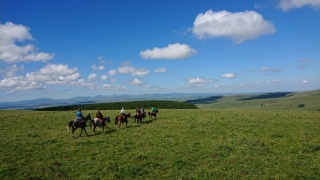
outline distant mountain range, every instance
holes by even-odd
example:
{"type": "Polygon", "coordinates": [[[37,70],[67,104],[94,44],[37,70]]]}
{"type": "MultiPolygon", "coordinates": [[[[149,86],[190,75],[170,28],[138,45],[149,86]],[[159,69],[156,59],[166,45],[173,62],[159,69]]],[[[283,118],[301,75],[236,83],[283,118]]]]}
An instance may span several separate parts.
{"type": "Polygon", "coordinates": [[[170,93],[166,94],[151,94],[129,95],[125,94],[121,95],[100,95],[92,97],[87,96],[85,97],[75,97],[68,99],[62,99],[40,98],[30,100],[26,100],[10,102],[0,102],[0,109],[21,109],[28,110],[46,107],[57,106],[63,106],[81,104],[105,103],[112,102],[138,101],[145,100],[167,100],[180,101],[184,101],[203,98],[220,95],[220,96],[231,95],[227,93],[223,94],[205,93],[170,93]]]}

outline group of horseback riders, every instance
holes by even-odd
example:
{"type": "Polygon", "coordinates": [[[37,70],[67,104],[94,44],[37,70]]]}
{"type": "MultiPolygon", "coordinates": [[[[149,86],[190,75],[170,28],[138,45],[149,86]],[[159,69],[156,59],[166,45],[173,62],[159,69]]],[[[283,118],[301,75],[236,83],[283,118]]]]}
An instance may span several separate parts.
{"type": "MultiPolygon", "coordinates": [[[[83,116],[80,107],[76,113],[76,118],[73,123],[74,129],[76,124],[79,121],[83,120],[83,116]]],[[[146,113],[143,106],[140,107],[142,108],[137,107],[136,110],[135,116],[138,116],[143,115],[141,116],[146,117],[146,113]]],[[[101,112],[100,113],[100,109],[98,109],[96,113],[96,118],[97,118],[102,121],[103,121],[103,116],[101,112]]],[[[120,115],[124,117],[125,117],[125,111],[123,106],[122,109],[120,111],[120,115]]],[[[155,113],[155,109],[153,105],[150,112],[155,113]]]]}

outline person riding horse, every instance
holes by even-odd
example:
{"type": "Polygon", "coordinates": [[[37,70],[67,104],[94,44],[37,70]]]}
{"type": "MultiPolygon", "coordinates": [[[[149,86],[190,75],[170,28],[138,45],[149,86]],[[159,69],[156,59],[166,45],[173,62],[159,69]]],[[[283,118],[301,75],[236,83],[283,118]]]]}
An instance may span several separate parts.
{"type": "Polygon", "coordinates": [[[136,111],[135,115],[139,116],[141,113],[141,112],[138,106],[136,109],[136,111]]]}
{"type": "Polygon", "coordinates": [[[96,116],[104,125],[105,121],[101,112],[100,113],[100,109],[98,109],[96,115],[96,116]]]}
{"type": "Polygon", "coordinates": [[[80,107],[76,113],[76,120],[74,120],[73,125],[74,128],[76,128],[76,123],[79,121],[83,120],[83,116],[80,107]]]}
{"type": "Polygon", "coordinates": [[[154,106],[152,106],[151,110],[152,114],[156,114],[154,106]]]}
{"type": "Polygon", "coordinates": [[[142,106],[140,110],[140,111],[144,118],[146,115],[146,113],[143,106],[142,106]]]}
{"type": "Polygon", "coordinates": [[[120,112],[120,114],[124,119],[125,117],[125,111],[123,106],[120,112]]]}

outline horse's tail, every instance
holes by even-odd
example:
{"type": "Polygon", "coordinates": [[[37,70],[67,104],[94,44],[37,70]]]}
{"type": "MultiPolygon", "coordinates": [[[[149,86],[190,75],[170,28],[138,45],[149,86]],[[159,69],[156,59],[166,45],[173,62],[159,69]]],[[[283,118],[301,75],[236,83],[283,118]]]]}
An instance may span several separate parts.
{"type": "Polygon", "coordinates": [[[69,122],[67,127],[66,127],[69,132],[70,128],[73,124],[73,120],[72,120],[70,121],[69,122]]]}
{"type": "Polygon", "coordinates": [[[115,119],[115,126],[118,122],[118,116],[116,116],[115,119]]]}

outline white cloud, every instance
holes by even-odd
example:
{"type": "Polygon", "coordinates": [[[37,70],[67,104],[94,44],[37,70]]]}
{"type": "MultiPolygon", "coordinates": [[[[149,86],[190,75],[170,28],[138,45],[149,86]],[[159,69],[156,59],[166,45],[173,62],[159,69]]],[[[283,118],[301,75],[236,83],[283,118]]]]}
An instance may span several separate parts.
{"type": "Polygon", "coordinates": [[[307,80],[303,80],[302,83],[305,84],[309,83],[309,81],[307,80]]]}
{"type": "Polygon", "coordinates": [[[134,85],[140,85],[143,83],[138,79],[136,78],[131,81],[127,81],[127,84],[134,85]]]}
{"type": "Polygon", "coordinates": [[[117,74],[117,70],[111,70],[108,72],[110,76],[115,76],[113,75],[117,74]]]}
{"type": "Polygon", "coordinates": [[[12,77],[16,76],[16,73],[23,70],[24,68],[24,67],[22,64],[20,67],[15,64],[11,65],[13,66],[6,66],[6,68],[4,69],[0,69],[0,73],[3,74],[5,74],[5,77],[12,77]]]}
{"type": "Polygon", "coordinates": [[[194,22],[192,29],[193,34],[199,39],[208,38],[223,37],[227,37],[231,38],[234,42],[239,44],[246,40],[251,40],[263,35],[272,34],[276,31],[274,26],[271,22],[264,20],[262,15],[254,11],[237,12],[233,13],[225,11],[213,12],[212,10],[208,10],[205,14],[202,13],[198,14],[194,22]]]}
{"type": "Polygon", "coordinates": [[[197,52],[197,51],[191,48],[190,47],[190,46],[186,44],[181,44],[178,43],[174,44],[170,44],[166,47],[160,48],[156,47],[151,50],[149,49],[140,52],[140,56],[144,59],[165,59],[169,60],[180,59],[184,59],[196,54],[197,52]]]}
{"type": "Polygon", "coordinates": [[[101,71],[105,69],[105,67],[101,65],[99,66],[98,66],[94,64],[90,67],[94,70],[100,70],[101,71]]]}
{"type": "Polygon", "coordinates": [[[227,73],[229,74],[222,74],[221,77],[224,78],[234,78],[236,76],[232,73],[227,73]]]}
{"type": "Polygon", "coordinates": [[[284,11],[288,11],[289,9],[300,8],[304,6],[309,6],[313,8],[319,8],[320,6],[320,0],[280,0],[278,5],[280,9],[282,9],[284,11]]]}
{"type": "Polygon", "coordinates": [[[104,56],[99,56],[98,59],[100,63],[105,64],[106,64],[106,62],[104,58],[102,57],[104,56]]]}
{"type": "Polygon", "coordinates": [[[102,86],[104,89],[113,90],[126,90],[128,89],[124,86],[118,85],[105,84],[102,86]]]}
{"type": "Polygon", "coordinates": [[[103,75],[99,78],[102,80],[105,80],[109,77],[107,75],[103,75]]]}
{"type": "Polygon", "coordinates": [[[284,69],[280,68],[273,68],[263,67],[258,70],[260,71],[267,71],[280,72],[284,69]]]}
{"type": "Polygon", "coordinates": [[[57,64],[50,64],[36,72],[31,72],[26,74],[26,79],[29,81],[42,82],[48,84],[66,84],[71,81],[77,80],[80,76],[78,72],[77,68],[70,69],[67,65],[57,64]]]}
{"type": "Polygon", "coordinates": [[[117,69],[120,74],[124,74],[131,73],[135,72],[135,67],[131,65],[126,65],[118,67],[118,69],[117,69]]]}
{"type": "Polygon", "coordinates": [[[95,73],[91,74],[88,76],[89,81],[90,80],[95,79],[97,78],[97,74],[93,74],[95,73]]]}
{"type": "Polygon", "coordinates": [[[280,83],[284,81],[279,80],[269,80],[271,81],[267,81],[267,83],[280,83]]]}
{"type": "Polygon", "coordinates": [[[198,78],[188,78],[188,83],[191,84],[198,84],[209,83],[213,81],[212,79],[207,79],[196,77],[198,78]]]}
{"type": "Polygon", "coordinates": [[[150,71],[143,68],[139,68],[141,69],[136,69],[136,71],[132,73],[132,76],[146,76],[149,72],[150,71]]]}
{"type": "Polygon", "coordinates": [[[43,84],[52,84],[50,85],[58,84],[67,85],[72,84],[73,81],[77,81],[79,79],[80,75],[77,69],[78,68],[70,68],[66,65],[58,64],[49,64],[38,71],[32,72],[27,73],[25,76],[21,76],[5,78],[0,82],[0,90],[6,90],[10,92],[13,92],[21,90],[27,90],[44,89],[47,87],[43,84]]]}
{"type": "Polygon", "coordinates": [[[161,67],[156,69],[155,68],[154,73],[166,73],[166,68],[161,67]]]}
{"type": "Polygon", "coordinates": [[[34,40],[29,32],[29,28],[22,25],[20,25],[14,24],[10,22],[6,22],[5,24],[0,24],[0,32],[1,36],[0,41],[0,60],[3,60],[4,62],[11,63],[21,62],[36,61],[41,61],[45,62],[53,58],[55,54],[51,54],[43,52],[37,52],[36,53],[37,49],[33,44],[29,44],[22,46],[18,46],[15,41],[19,41],[22,42],[26,40],[34,40]]]}

